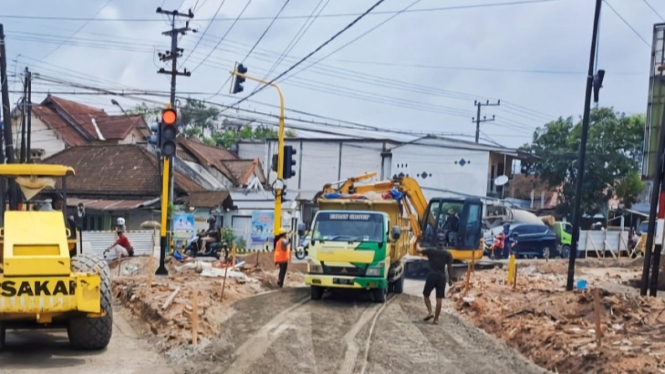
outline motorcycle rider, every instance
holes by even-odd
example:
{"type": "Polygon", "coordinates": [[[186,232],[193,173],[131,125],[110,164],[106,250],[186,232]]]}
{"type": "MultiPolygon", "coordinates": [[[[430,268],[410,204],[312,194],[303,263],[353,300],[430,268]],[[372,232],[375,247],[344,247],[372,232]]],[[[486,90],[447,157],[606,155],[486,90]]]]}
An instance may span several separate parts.
{"type": "Polygon", "coordinates": [[[201,246],[198,254],[205,254],[206,244],[209,243],[213,243],[218,242],[221,240],[219,231],[216,227],[216,219],[212,216],[207,219],[207,223],[209,224],[208,230],[200,237],[201,242],[201,246]]]}

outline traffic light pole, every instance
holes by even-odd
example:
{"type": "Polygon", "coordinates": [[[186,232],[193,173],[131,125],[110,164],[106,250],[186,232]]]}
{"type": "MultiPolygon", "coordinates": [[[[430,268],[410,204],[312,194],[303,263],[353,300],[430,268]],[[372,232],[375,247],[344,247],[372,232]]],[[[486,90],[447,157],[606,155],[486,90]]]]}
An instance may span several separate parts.
{"type": "Polygon", "coordinates": [[[162,181],[161,209],[160,242],[160,257],[159,266],[156,272],[156,275],[168,275],[168,271],[165,267],[165,253],[167,245],[167,224],[168,217],[167,215],[168,203],[170,171],[170,157],[162,157],[163,162],[162,181]]]}
{"type": "MultiPolygon", "coordinates": [[[[236,70],[229,72],[233,75],[261,83],[265,85],[268,85],[276,89],[278,93],[280,101],[279,129],[278,134],[278,165],[277,170],[278,180],[283,181],[284,158],[285,114],[284,98],[281,89],[275,84],[264,80],[239,73],[236,70]]],[[[282,189],[275,189],[275,201],[274,224],[274,232],[276,232],[282,227],[282,189]]]]}

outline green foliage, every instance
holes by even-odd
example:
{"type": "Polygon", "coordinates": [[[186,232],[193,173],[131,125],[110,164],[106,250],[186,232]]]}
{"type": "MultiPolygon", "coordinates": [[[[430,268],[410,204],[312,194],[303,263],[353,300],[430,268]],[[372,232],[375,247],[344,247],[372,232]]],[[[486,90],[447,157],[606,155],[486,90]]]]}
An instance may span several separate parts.
{"type": "MultiPolygon", "coordinates": [[[[235,143],[241,140],[264,139],[276,139],[278,136],[278,131],[270,127],[261,125],[256,127],[246,126],[241,127],[238,131],[234,130],[230,130],[214,133],[211,138],[214,145],[228,148],[235,143]]],[[[291,130],[285,130],[285,137],[295,137],[296,133],[291,130]]]]}
{"type": "Polygon", "coordinates": [[[213,129],[214,122],[219,115],[219,111],[217,108],[210,106],[206,106],[204,102],[194,99],[188,98],[185,105],[180,108],[180,123],[187,128],[197,128],[202,131],[204,129],[213,129]]]}
{"type": "Polygon", "coordinates": [[[630,209],[637,199],[636,198],[645,187],[645,183],[641,179],[640,174],[636,171],[631,171],[627,176],[616,182],[615,187],[615,195],[620,200],[624,207],[630,209]]]}
{"type": "Polygon", "coordinates": [[[158,120],[161,112],[163,108],[159,106],[153,105],[149,105],[144,102],[135,106],[127,111],[129,115],[142,115],[146,123],[150,123],[158,120]]]}
{"type": "MultiPolygon", "coordinates": [[[[582,199],[582,212],[593,215],[604,209],[609,198],[615,195],[617,183],[639,168],[642,151],[645,120],[643,115],[628,115],[614,111],[613,108],[595,108],[591,111],[582,199]]],[[[532,154],[538,158],[532,162],[523,164],[523,172],[537,175],[551,187],[561,189],[560,213],[570,214],[575,193],[574,183],[577,176],[577,164],[578,152],[581,140],[581,121],[574,123],[572,117],[565,118],[561,117],[534,131],[532,144],[523,146],[521,150],[532,154]]],[[[635,191],[634,179],[628,179],[630,186],[623,184],[621,200],[630,202],[634,200],[639,191],[635,191]]]]}
{"type": "MultiPolygon", "coordinates": [[[[187,99],[185,106],[180,109],[180,123],[185,126],[184,134],[188,137],[196,136],[202,139],[205,144],[212,146],[220,146],[228,149],[235,143],[242,140],[278,138],[278,132],[276,128],[260,125],[255,127],[249,126],[242,126],[239,128],[230,128],[223,131],[214,131],[214,124],[218,119],[220,113],[216,107],[207,106],[204,102],[193,99],[187,99]],[[206,129],[211,131],[212,135],[209,138],[204,136],[206,129]]],[[[295,137],[296,133],[291,130],[285,130],[285,137],[295,137]]]]}
{"type": "Polygon", "coordinates": [[[236,241],[237,249],[242,251],[247,249],[247,245],[245,240],[244,237],[238,237],[236,241]]]}
{"type": "Polygon", "coordinates": [[[227,227],[223,227],[221,230],[221,241],[227,244],[230,249],[236,239],[236,237],[232,229],[227,227]]]}

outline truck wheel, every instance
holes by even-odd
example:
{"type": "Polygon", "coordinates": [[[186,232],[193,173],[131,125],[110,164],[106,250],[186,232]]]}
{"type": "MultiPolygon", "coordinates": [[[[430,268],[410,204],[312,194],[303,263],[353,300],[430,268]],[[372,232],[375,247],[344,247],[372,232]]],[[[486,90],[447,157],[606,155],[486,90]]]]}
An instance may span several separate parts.
{"type": "Polygon", "coordinates": [[[392,292],[396,294],[400,294],[403,293],[404,280],[405,276],[403,272],[402,275],[398,279],[393,282],[392,288],[392,292]]]}
{"type": "Polygon", "coordinates": [[[90,350],[100,350],[106,348],[110,341],[112,334],[112,321],[113,317],[111,281],[110,272],[108,265],[101,257],[95,255],[84,254],[71,258],[72,272],[93,273],[99,272],[101,278],[100,293],[101,310],[107,314],[105,316],[97,318],[90,318],[83,316],[71,318],[68,322],[67,332],[71,345],[77,349],[90,350]]]}
{"type": "Polygon", "coordinates": [[[570,256],[571,248],[569,245],[563,245],[560,252],[561,258],[567,259],[570,256]]]}
{"type": "Polygon", "coordinates": [[[314,300],[318,300],[322,299],[324,293],[324,289],[321,287],[315,286],[311,286],[311,299],[314,300]]]}
{"type": "Polygon", "coordinates": [[[378,288],[372,290],[372,295],[375,303],[385,303],[387,296],[387,288],[378,288]]]}

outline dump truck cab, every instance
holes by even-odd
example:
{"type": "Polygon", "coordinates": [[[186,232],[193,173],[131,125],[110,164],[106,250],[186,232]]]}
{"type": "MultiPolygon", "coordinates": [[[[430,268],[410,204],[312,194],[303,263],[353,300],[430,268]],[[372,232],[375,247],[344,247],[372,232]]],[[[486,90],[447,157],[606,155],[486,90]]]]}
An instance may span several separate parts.
{"type": "MultiPolygon", "coordinates": [[[[59,165],[31,164],[0,164],[0,186],[8,186],[7,193],[1,196],[3,211],[0,231],[0,350],[5,347],[5,329],[42,327],[66,329],[71,343],[75,348],[95,350],[105,348],[110,341],[112,330],[111,282],[108,265],[102,257],[82,253],[80,230],[66,214],[66,177],[75,175],[72,168],[59,165]],[[64,201],[62,210],[37,210],[36,198],[55,192],[57,188],[64,201]]],[[[84,215],[84,207],[79,206],[78,217],[84,215]]]]}
{"type": "Polygon", "coordinates": [[[404,279],[405,256],[409,246],[408,232],[402,233],[402,229],[408,230],[409,220],[402,216],[399,203],[394,200],[380,200],[376,201],[337,199],[322,199],[318,201],[319,209],[314,218],[309,246],[308,271],[304,282],[311,287],[311,298],[320,300],[325,289],[343,288],[369,290],[376,302],[385,302],[388,292],[401,293],[404,279]]]}

